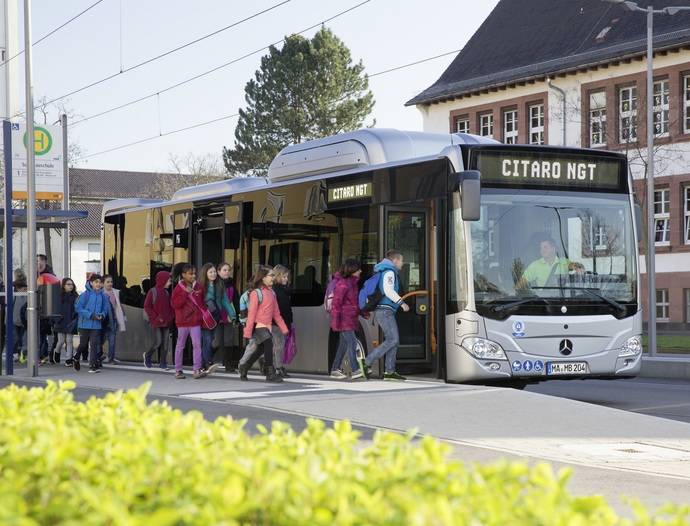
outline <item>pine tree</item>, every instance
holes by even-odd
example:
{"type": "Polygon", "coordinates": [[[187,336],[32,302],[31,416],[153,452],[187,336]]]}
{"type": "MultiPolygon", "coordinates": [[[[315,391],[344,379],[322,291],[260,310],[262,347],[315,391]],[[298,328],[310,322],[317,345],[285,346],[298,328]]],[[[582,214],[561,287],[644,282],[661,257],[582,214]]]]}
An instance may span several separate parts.
{"type": "Polygon", "coordinates": [[[262,57],[260,68],[245,87],[246,108],[239,111],[239,119],[235,132],[235,144],[233,149],[223,148],[223,157],[226,168],[231,175],[265,175],[271,160],[284,147],[290,144],[360,128],[374,106],[373,94],[368,88],[368,79],[361,61],[353,65],[350,50],[330,29],[323,28],[311,39],[296,35],[287,36],[282,50],[271,46],[268,54],[262,57]]]}

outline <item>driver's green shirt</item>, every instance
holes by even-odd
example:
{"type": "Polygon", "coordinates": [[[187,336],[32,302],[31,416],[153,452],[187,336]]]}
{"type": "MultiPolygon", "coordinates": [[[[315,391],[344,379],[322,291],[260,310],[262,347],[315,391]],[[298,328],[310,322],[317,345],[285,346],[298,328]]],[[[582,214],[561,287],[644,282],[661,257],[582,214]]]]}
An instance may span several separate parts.
{"type": "Polygon", "coordinates": [[[523,278],[532,286],[536,286],[541,287],[545,286],[550,276],[566,274],[568,273],[569,262],[567,259],[559,258],[555,258],[554,262],[550,265],[543,257],[530,263],[523,274],[523,278]]]}

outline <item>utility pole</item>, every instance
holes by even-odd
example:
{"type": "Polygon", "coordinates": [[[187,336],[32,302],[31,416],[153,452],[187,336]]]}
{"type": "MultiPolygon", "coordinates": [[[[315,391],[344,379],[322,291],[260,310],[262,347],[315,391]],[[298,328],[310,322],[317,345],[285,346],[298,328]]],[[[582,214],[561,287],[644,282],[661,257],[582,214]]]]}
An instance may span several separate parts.
{"type": "Polygon", "coordinates": [[[647,11],[647,189],[647,234],[648,238],[646,267],[648,282],[648,347],[650,356],[656,355],[656,305],[655,272],[655,239],[654,216],[654,133],[653,110],[653,22],[654,10],[653,6],[648,6],[647,11]]]}
{"type": "MultiPolygon", "coordinates": [[[[69,201],[69,174],[68,151],[68,135],[67,131],[68,121],[67,115],[63,113],[61,119],[63,142],[63,201],[62,205],[63,211],[69,211],[70,206],[69,201]]],[[[70,265],[70,223],[66,220],[66,226],[63,232],[63,276],[71,276],[70,265]]]]}
{"type": "Polygon", "coordinates": [[[28,366],[31,377],[38,376],[39,330],[36,289],[37,285],[36,242],[36,206],[35,155],[34,114],[32,76],[32,45],[31,22],[31,0],[24,0],[25,73],[26,123],[27,179],[27,224],[28,246],[27,299],[27,338],[28,366]]]}

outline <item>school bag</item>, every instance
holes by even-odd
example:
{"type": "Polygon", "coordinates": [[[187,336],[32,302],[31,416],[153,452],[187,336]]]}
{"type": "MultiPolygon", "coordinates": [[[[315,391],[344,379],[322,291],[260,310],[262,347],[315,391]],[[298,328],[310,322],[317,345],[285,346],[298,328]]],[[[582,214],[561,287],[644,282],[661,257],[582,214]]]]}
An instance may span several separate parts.
{"type": "MultiPolygon", "coordinates": [[[[155,287],[154,287],[149,291],[152,295],[152,305],[156,305],[155,304],[157,297],[157,291],[155,287]]],[[[145,309],[143,311],[143,317],[144,321],[149,322],[150,322],[150,320],[147,313],[145,309]]]]}
{"type": "Polygon", "coordinates": [[[247,320],[248,314],[249,301],[252,290],[256,290],[259,304],[261,304],[263,300],[263,295],[261,289],[254,289],[250,290],[247,290],[240,296],[239,305],[240,312],[239,317],[240,322],[244,324],[247,320]]]}
{"type": "Polygon", "coordinates": [[[333,277],[327,286],[324,298],[324,308],[326,313],[330,314],[332,309],[332,304],[334,296],[334,291],[338,281],[338,278],[333,277]]]}
{"type": "Polygon", "coordinates": [[[383,293],[380,286],[381,274],[380,272],[376,272],[365,281],[362,288],[359,293],[358,301],[360,310],[367,312],[371,312],[375,310],[383,297],[383,293]]]}

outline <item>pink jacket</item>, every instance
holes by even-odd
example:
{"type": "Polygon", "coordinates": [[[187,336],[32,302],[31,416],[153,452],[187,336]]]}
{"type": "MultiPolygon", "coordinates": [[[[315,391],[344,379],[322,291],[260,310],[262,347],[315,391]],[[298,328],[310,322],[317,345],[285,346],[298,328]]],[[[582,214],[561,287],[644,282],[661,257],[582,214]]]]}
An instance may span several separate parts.
{"type": "Polygon", "coordinates": [[[337,280],[333,293],[333,297],[331,306],[330,327],[334,332],[351,331],[356,331],[359,327],[359,321],[360,311],[358,303],[358,286],[359,278],[352,276],[344,279],[338,272],[333,278],[337,280]]]}
{"type": "Polygon", "coordinates": [[[262,287],[262,300],[259,304],[258,295],[255,291],[252,291],[249,297],[248,314],[246,325],[244,329],[244,337],[248,339],[252,337],[255,324],[261,324],[269,328],[271,327],[274,320],[283,334],[288,334],[289,330],[280,314],[278,303],[273,291],[266,287],[262,287]]]}

